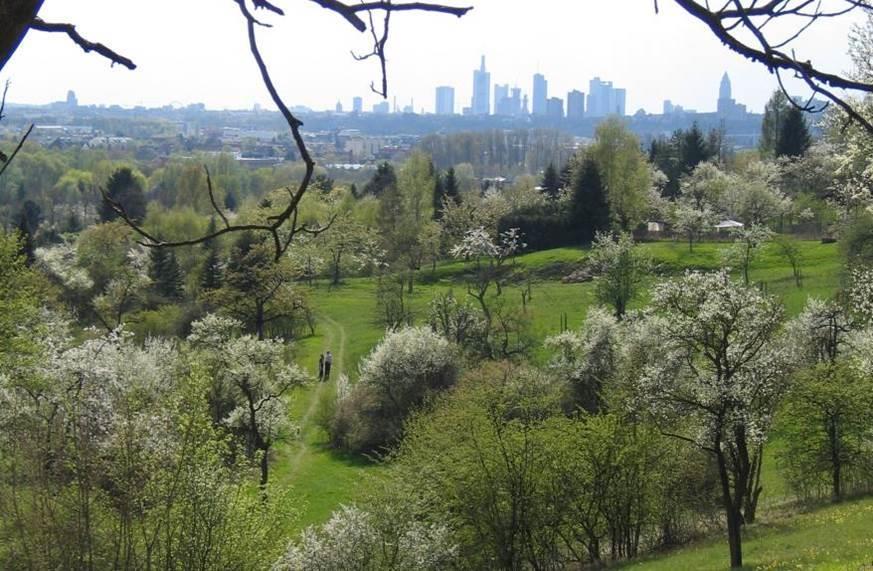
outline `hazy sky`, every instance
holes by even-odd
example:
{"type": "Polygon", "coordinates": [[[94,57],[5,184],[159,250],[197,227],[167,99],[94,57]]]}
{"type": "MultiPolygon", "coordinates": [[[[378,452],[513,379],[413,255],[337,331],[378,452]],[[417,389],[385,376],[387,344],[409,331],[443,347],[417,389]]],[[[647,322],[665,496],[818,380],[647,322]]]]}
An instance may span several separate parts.
{"type": "MultiPolygon", "coordinates": [[[[714,111],[720,77],[726,70],[732,78],[734,98],[759,112],[775,87],[775,78],[760,67],[726,50],[710,32],[669,0],[660,0],[661,13],[656,15],[651,0],[449,0],[454,5],[474,4],[475,9],[462,19],[447,15],[401,13],[393,15],[389,45],[389,98],[396,96],[401,107],[414,99],[415,110],[433,111],[435,86],[445,84],[456,87],[456,110],[470,102],[473,70],[484,53],[492,81],[517,85],[530,95],[533,72],[540,71],[549,80],[549,93],[564,98],[571,88],[587,92],[589,79],[597,75],[627,89],[627,113],[643,108],[650,112],[660,112],[664,98],[699,111],[714,111]]],[[[12,79],[9,101],[43,103],[64,99],[67,89],[74,89],[81,104],[162,105],[201,102],[212,108],[250,108],[255,102],[271,107],[248,50],[244,23],[233,0],[47,0],[40,14],[47,21],[73,22],[86,38],[104,43],[137,62],[137,71],[111,66],[101,57],[83,52],[63,35],[30,32],[0,77],[12,79]]],[[[285,18],[260,14],[276,27],[258,32],[263,52],[285,101],[320,109],[332,108],[338,99],[348,110],[354,95],[364,96],[366,110],[379,98],[369,90],[370,81],[379,79],[376,62],[354,62],[349,51],[367,52],[371,46],[368,35],[359,33],[338,16],[306,0],[273,0],[287,10],[285,18]]],[[[852,20],[842,18],[812,27],[796,45],[798,56],[838,73],[849,69],[845,40],[852,20]]]]}

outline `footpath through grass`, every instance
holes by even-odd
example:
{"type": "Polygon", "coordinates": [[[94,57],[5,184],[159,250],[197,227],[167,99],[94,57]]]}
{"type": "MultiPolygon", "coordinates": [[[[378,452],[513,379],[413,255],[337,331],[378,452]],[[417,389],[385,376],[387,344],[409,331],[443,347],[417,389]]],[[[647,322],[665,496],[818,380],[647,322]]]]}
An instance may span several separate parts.
{"type": "MultiPolygon", "coordinates": [[[[280,446],[274,458],[272,472],[274,481],[283,485],[291,485],[300,501],[300,519],[288,524],[290,532],[325,521],[337,506],[365,497],[383,471],[381,467],[365,458],[338,453],[329,447],[328,436],[318,423],[321,398],[334,398],[337,377],[344,372],[353,380],[357,379],[358,363],[385,334],[384,326],[377,319],[376,284],[373,278],[350,278],[336,288],[323,283],[309,291],[318,318],[316,335],[298,341],[294,349],[295,359],[315,377],[319,353],[330,349],[334,355],[334,367],[330,381],[302,388],[294,394],[290,412],[292,419],[300,425],[299,438],[280,446]]],[[[542,364],[549,357],[542,348],[542,341],[548,336],[560,332],[562,315],[566,315],[569,328],[579,328],[594,300],[594,283],[566,284],[560,280],[580,265],[586,254],[582,248],[561,248],[519,256],[514,263],[526,271],[532,280],[532,299],[525,310],[531,322],[532,361],[542,364]]],[[[830,297],[839,285],[841,263],[836,245],[801,242],[804,278],[803,289],[795,286],[790,267],[774,246],[767,246],[753,266],[751,279],[782,299],[790,316],[801,310],[808,296],[830,297]]],[[[656,242],[641,245],[652,258],[658,273],[646,284],[692,269],[714,270],[720,267],[725,243],[696,244],[692,253],[683,242],[656,242]]],[[[423,323],[427,318],[428,305],[435,295],[451,290],[460,299],[467,297],[463,277],[469,268],[461,262],[445,262],[434,269],[422,269],[409,301],[416,323],[423,323]]],[[[765,490],[762,500],[764,506],[782,501],[786,492],[772,454],[768,453],[763,474],[765,490]]],[[[504,288],[504,299],[521,307],[521,283],[504,288]]],[[[633,306],[643,307],[649,298],[646,293],[633,306]]]]}

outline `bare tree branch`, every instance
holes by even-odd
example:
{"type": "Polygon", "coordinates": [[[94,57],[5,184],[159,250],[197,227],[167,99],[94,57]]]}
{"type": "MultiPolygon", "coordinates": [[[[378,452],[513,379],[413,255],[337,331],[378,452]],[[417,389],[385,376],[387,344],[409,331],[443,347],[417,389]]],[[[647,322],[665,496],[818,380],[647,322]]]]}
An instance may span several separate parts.
{"type": "Polygon", "coordinates": [[[40,31],[56,33],[64,33],[68,35],[70,39],[82,48],[86,53],[93,51],[110,60],[113,64],[119,64],[131,70],[136,69],[136,65],[128,58],[117,53],[101,43],[95,43],[86,39],[77,32],[74,25],[66,23],[47,23],[36,16],[30,24],[31,29],[40,31]]]}
{"type": "Polygon", "coordinates": [[[2,176],[6,169],[7,169],[14,159],[31,133],[34,127],[34,124],[31,124],[27,130],[24,135],[20,140],[17,146],[11,155],[4,161],[3,160],[3,165],[0,169],[0,176],[2,176]]]}
{"type": "MultiPolygon", "coordinates": [[[[256,19],[245,0],[232,0],[237,4],[246,23],[250,51],[269,95],[287,123],[301,159],[305,166],[304,176],[295,189],[288,187],[289,201],[281,212],[267,217],[265,223],[241,224],[232,224],[217,203],[210,173],[205,165],[209,198],[213,209],[224,223],[224,227],[206,235],[185,240],[164,241],[150,233],[128,215],[122,204],[110,198],[104,188],[100,190],[103,198],[116,214],[143,239],[138,242],[144,246],[153,248],[189,246],[199,244],[231,232],[252,231],[268,234],[273,240],[275,259],[279,260],[290,246],[295,236],[300,233],[316,236],[330,228],[337,217],[332,216],[328,223],[314,228],[306,225],[298,226],[299,205],[312,180],[315,164],[306,146],[300,130],[303,124],[290,110],[279,94],[258,45],[256,34],[256,26],[270,26],[256,19]]],[[[359,29],[357,22],[363,24],[362,32],[368,28],[358,16],[358,12],[367,11],[374,40],[374,53],[359,58],[378,57],[381,63],[383,81],[381,95],[387,96],[387,81],[385,51],[389,30],[390,14],[394,11],[409,11],[440,12],[462,16],[472,8],[461,8],[418,2],[394,4],[389,0],[365,3],[350,6],[336,0],[310,0],[343,16],[359,29]],[[380,36],[375,30],[372,14],[376,9],[385,11],[384,28],[380,36]]],[[[282,10],[267,0],[250,0],[255,9],[263,9],[282,15],[282,10]]]]}
{"type": "Polygon", "coordinates": [[[673,0],[684,10],[708,26],[714,35],[731,50],[755,62],[762,64],[777,77],[780,87],[793,104],[808,112],[819,112],[823,107],[814,107],[813,98],[817,93],[842,109],[852,119],[873,135],[873,124],[861,115],[847,98],[836,91],[843,90],[873,93],[873,85],[852,79],[847,76],[827,72],[813,65],[810,60],[802,61],[796,57],[793,51],[789,54],[783,50],[810,28],[815,22],[844,15],[856,10],[873,12],[873,4],[868,0],[842,0],[838,8],[824,9],[820,0],[727,0],[720,9],[714,11],[706,0],[702,4],[697,0],[673,0]],[[791,72],[808,86],[812,93],[806,104],[797,103],[787,91],[780,75],[783,71],[791,72]],[[781,20],[788,24],[795,23],[794,31],[785,38],[777,41],[767,37],[762,29],[774,20],[781,20]],[[751,34],[752,41],[744,34],[751,34]]]}

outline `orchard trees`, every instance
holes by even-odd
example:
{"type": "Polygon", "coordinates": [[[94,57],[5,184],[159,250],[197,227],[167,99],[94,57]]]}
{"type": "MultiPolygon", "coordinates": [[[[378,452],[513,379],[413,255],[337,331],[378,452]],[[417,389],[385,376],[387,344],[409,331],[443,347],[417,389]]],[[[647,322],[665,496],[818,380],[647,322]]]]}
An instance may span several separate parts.
{"type": "Polygon", "coordinates": [[[622,319],[627,311],[628,305],[637,293],[650,268],[650,261],[636,246],[630,234],[621,234],[617,236],[601,233],[596,236],[589,258],[589,263],[598,275],[596,286],[596,295],[599,302],[612,306],[617,319],[622,319]]]}
{"type": "Polygon", "coordinates": [[[733,282],[725,271],[710,274],[692,273],[657,286],[654,291],[648,331],[656,342],[657,354],[653,354],[636,381],[638,405],[658,417],[674,419],[664,430],[712,455],[717,462],[723,507],[727,525],[732,568],[742,566],[741,525],[754,520],[760,485],[762,453],[773,413],[786,387],[785,378],[790,360],[778,333],[783,313],[781,306],[755,289],[733,282]]]}
{"type": "Polygon", "coordinates": [[[240,436],[246,458],[260,466],[260,486],[266,486],[269,478],[269,456],[273,445],[287,435],[290,429],[285,398],[291,390],[306,383],[309,377],[295,365],[286,365],[284,358],[284,346],[281,340],[262,340],[249,335],[237,335],[239,322],[212,315],[192,324],[192,334],[187,338],[194,348],[200,350],[200,357],[206,365],[213,379],[212,395],[226,395],[229,399],[224,403],[215,403],[216,419],[240,436]]]}
{"type": "Polygon", "coordinates": [[[346,447],[358,451],[375,451],[397,442],[402,434],[405,420],[418,407],[435,394],[452,386],[456,379],[458,368],[456,347],[427,327],[406,327],[389,333],[361,363],[359,380],[347,397],[340,401],[334,422],[332,438],[346,447]]]}

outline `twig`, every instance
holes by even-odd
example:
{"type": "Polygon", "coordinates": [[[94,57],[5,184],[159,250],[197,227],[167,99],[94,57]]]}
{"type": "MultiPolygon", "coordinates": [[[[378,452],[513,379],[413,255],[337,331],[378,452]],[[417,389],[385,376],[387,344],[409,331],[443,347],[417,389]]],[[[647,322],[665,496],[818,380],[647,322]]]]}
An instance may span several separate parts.
{"type": "Polygon", "coordinates": [[[2,168],[0,168],[0,176],[2,176],[5,171],[13,161],[13,160],[20,150],[35,126],[32,123],[21,139],[12,154],[3,164],[2,168]]]}
{"type": "Polygon", "coordinates": [[[137,66],[128,58],[117,53],[101,43],[95,43],[86,39],[77,32],[74,25],[66,23],[49,23],[44,21],[39,18],[34,18],[30,25],[31,29],[40,31],[56,33],[64,33],[68,35],[72,41],[81,47],[86,53],[93,51],[110,60],[114,64],[119,64],[131,70],[135,70],[137,66]]]}

